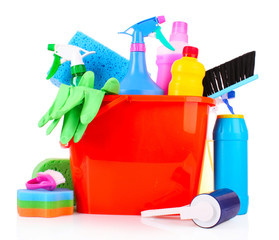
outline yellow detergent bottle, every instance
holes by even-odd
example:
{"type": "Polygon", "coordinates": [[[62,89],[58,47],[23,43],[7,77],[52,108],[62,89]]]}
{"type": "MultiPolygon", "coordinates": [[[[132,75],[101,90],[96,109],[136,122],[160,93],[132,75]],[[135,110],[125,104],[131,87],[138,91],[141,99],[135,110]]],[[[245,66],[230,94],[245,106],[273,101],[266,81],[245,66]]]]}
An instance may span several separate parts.
{"type": "Polygon", "coordinates": [[[204,65],[197,61],[198,53],[198,48],[190,46],[185,46],[183,50],[183,57],[173,63],[171,71],[172,73],[172,79],[169,85],[168,95],[174,95],[195,96],[203,96],[203,86],[202,82],[205,75],[205,70],[204,65]]]}

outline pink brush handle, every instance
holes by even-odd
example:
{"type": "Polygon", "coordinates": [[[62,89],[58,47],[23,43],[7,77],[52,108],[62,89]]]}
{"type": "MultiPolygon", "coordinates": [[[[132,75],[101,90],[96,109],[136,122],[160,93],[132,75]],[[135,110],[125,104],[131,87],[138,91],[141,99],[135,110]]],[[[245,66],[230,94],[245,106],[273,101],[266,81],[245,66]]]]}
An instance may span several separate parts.
{"type": "Polygon", "coordinates": [[[41,188],[48,190],[54,190],[56,187],[56,183],[54,179],[51,175],[44,173],[38,173],[36,178],[34,178],[30,180],[26,183],[26,188],[30,190],[33,190],[41,188]]]}

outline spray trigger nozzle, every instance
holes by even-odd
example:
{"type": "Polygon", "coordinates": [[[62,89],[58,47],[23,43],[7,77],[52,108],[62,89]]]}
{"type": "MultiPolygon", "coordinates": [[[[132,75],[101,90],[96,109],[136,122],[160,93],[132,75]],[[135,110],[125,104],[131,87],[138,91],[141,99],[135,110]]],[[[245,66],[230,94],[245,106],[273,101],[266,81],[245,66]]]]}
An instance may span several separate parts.
{"type": "Polygon", "coordinates": [[[235,97],[235,93],[236,92],[232,91],[230,92],[229,92],[221,96],[223,102],[224,102],[231,113],[232,114],[234,114],[234,111],[232,106],[230,105],[229,100],[230,99],[236,98],[235,97]]]}
{"type": "Polygon", "coordinates": [[[139,22],[133,25],[124,31],[119,33],[130,35],[132,39],[130,50],[130,61],[128,71],[126,75],[120,84],[120,94],[145,95],[162,95],[164,92],[151,78],[148,73],[146,65],[145,57],[145,53],[146,49],[145,47],[144,38],[150,36],[150,34],[155,33],[155,37],[164,45],[168,48],[174,50],[174,49],[163,36],[159,26],[159,24],[164,22],[165,18],[162,16],[158,17],[153,17],[139,22]]]}
{"type": "Polygon", "coordinates": [[[163,16],[158,16],[160,17],[155,17],[144,20],[133,25],[127,29],[123,32],[118,32],[121,34],[126,34],[133,37],[132,42],[133,43],[144,43],[144,37],[151,36],[155,35],[155,36],[163,45],[171,50],[175,50],[167,40],[164,36],[161,31],[161,27],[158,25],[165,22],[165,17],[163,16]]]}
{"type": "Polygon", "coordinates": [[[54,77],[54,75],[60,66],[62,64],[61,59],[58,55],[54,54],[53,53],[54,57],[54,60],[51,68],[46,78],[48,81],[53,75],[54,77]]]}

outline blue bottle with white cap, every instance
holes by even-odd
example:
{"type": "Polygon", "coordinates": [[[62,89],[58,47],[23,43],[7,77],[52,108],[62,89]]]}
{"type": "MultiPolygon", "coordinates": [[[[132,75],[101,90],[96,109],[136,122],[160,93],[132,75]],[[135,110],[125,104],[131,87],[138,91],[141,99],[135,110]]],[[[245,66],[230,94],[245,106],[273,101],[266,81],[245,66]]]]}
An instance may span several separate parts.
{"type": "Polygon", "coordinates": [[[216,226],[236,216],[240,209],[240,202],[239,198],[235,192],[229,189],[220,189],[215,191],[208,194],[201,194],[195,197],[192,201],[190,205],[179,207],[160,209],[154,209],[142,211],[141,214],[142,217],[151,217],[171,215],[175,215],[179,214],[181,220],[192,219],[195,224],[201,227],[206,228],[211,228],[216,226]]]}
{"type": "Polygon", "coordinates": [[[228,115],[218,115],[213,132],[214,148],[214,184],[215,190],[224,188],[228,188],[236,192],[240,200],[240,208],[239,215],[247,213],[249,200],[248,193],[248,154],[247,150],[248,132],[246,124],[243,115],[230,114],[228,115]]]}

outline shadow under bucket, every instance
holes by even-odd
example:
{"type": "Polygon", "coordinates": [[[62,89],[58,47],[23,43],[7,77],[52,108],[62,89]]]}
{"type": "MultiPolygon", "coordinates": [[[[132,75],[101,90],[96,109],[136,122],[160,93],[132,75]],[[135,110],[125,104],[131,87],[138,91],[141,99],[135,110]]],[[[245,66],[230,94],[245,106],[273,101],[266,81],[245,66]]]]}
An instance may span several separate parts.
{"type": "Polygon", "coordinates": [[[70,142],[70,159],[77,209],[79,213],[102,214],[120,214],[139,215],[141,211],[149,209],[174,207],[189,204],[198,193],[206,136],[209,108],[216,103],[213,99],[204,97],[178,96],[116,95],[118,96],[105,96],[102,106],[97,116],[89,125],[82,139],[77,143],[70,142]]]}

